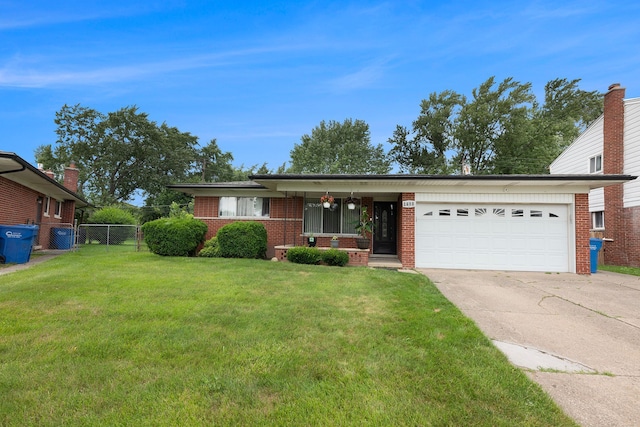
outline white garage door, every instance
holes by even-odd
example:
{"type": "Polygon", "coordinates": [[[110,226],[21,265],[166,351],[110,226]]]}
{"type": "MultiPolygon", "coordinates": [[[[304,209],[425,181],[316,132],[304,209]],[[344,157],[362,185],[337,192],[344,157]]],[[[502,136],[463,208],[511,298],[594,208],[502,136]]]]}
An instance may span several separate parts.
{"type": "Polygon", "coordinates": [[[569,272],[569,236],[568,205],[532,205],[446,204],[418,203],[416,207],[416,266],[426,268],[479,269],[499,270],[569,272]]]}

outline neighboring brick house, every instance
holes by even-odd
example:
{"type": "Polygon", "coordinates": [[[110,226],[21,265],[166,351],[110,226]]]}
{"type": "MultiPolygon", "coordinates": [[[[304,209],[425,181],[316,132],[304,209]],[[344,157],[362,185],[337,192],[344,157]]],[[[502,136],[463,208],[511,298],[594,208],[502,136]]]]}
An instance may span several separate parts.
{"type": "MultiPolygon", "coordinates": [[[[604,98],[604,113],[581,134],[550,166],[551,174],[581,174],[588,173],[596,176],[612,174],[640,175],[640,98],[625,99],[625,89],[616,83],[611,85],[604,98]]],[[[620,184],[592,190],[589,195],[589,210],[591,218],[591,234],[597,237],[604,237],[603,260],[606,264],[640,267],[640,181],[635,180],[620,184]]]]}
{"type": "Polygon", "coordinates": [[[64,184],[58,183],[53,177],[53,173],[40,170],[13,153],[0,151],[0,225],[39,224],[39,232],[36,241],[36,246],[46,249],[50,247],[51,227],[71,227],[74,222],[75,208],[89,206],[87,202],[77,194],[78,170],[72,165],[64,169],[64,184]]]}
{"type": "Polygon", "coordinates": [[[362,206],[366,206],[374,221],[372,244],[368,254],[397,258],[404,268],[435,268],[567,272],[590,274],[589,230],[590,226],[588,193],[593,189],[630,181],[636,177],[624,175],[534,175],[465,176],[397,175],[283,175],[253,175],[250,182],[187,184],[170,185],[172,189],[194,196],[194,215],[208,224],[207,238],[213,237],[223,225],[236,221],[254,220],[264,223],[268,234],[268,257],[276,255],[278,246],[306,245],[307,237],[313,234],[321,247],[327,247],[333,235],[339,238],[341,248],[356,248],[356,236],[353,227],[362,206]],[[327,194],[335,197],[335,205],[328,209],[320,204],[320,197],[327,194]],[[346,201],[349,196],[357,199],[355,210],[348,209],[346,201]]]}

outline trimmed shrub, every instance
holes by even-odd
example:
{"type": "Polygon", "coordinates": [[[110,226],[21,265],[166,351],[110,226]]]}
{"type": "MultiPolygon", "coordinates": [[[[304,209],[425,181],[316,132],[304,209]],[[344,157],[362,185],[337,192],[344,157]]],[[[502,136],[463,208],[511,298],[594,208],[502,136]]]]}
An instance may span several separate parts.
{"type": "Polygon", "coordinates": [[[321,251],[314,247],[304,247],[300,246],[288,249],[287,254],[287,258],[290,262],[302,264],[317,264],[321,261],[322,257],[321,251]]]}
{"type": "Polygon", "coordinates": [[[202,250],[198,254],[199,257],[220,257],[218,244],[216,236],[206,241],[202,250]]]}
{"type": "Polygon", "coordinates": [[[322,253],[322,261],[326,263],[327,265],[332,266],[338,266],[342,267],[349,263],[349,256],[347,252],[336,249],[328,249],[322,253]]]}
{"type": "Polygon", "coordinates": [[[96,240],[101,244],[122,244],[128,239],[135,237],[135,229],[132,227],[119,227],[118,225],[135,225],[137,222],[135,217],[129,212],[116,206],[108,206],[97,211],[91,216],[87,222],[89,224],[95,224],[116,225],[115,227],[106,227],[94,226],[88,227],[89,241],[96,240]]]}
{"type": "Polygon", "coordinates": [[[207,230],[207,225],[201,221],[193,218],[163,218],[145,223],[142,227],[145,241],[152,252],[164,256],[193,256],[199,244],[204,240],[207,230]]]}
{"type": "Polygon", "coordinates": [[[220,256],[228,258],[265,258],[267,249],[267,232],[265,226],[261,223],[254,221],[239,221],[224,226],[217,231],[217,240],[220,256]]]}

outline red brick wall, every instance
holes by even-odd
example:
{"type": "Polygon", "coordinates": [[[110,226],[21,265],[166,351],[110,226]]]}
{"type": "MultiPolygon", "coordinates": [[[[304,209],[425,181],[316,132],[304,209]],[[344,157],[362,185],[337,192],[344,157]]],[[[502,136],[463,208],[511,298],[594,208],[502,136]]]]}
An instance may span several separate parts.
{"type": "Polygon", "coordinates": [[[400,223],[398,229],[398,239],[400,243],[399,258],[404,268],[415,268],[415,208],[402,208],[402,202],[406,200],[411,200],[415,201],[415,193],[402,193],[399,203],[400,217],[400,223]]]}
{"type": "MultiPolygon", "coordinates": [[[[625,252],[627,256],[625,265],[635,267],[640,267],[640,207],[624,208],[625,234],[624,239],[626,244],[626,248],[625,252]]],[[[610,242],[605,242],[605,248],[607,244],[610,242]]]]}
{"type": "Polygon", "coordinates": [[[196,196],[194,202],[194,216],[197,218],[207,218],[218,217],[218,197],[212,197],[196,196]]]}
{"type": "Polygon", "coordinates": [[[268,248],[267,253],[268,258],[275,256],[274,246],[287,244],[298,245],[306,245],[306,238],[302,238],[302,219],[303,199],[299,197],[286,199],[282,198],[272,198],[270,202],[270,218],[238,218],[218,217],[218,197],[203,197],[197,196],[194,202],[194,216],[204,221],[208,225],[207,239],[215,236],[220,228],[228,224],[238,221],[256,221],[265,225],[268,237],[267,244],[268,248]]]}
{"type": "MultiPolygon", "coordinates": [[[[0,176],[0,224],[7,224],[11,225],[33,223],[37,222],[38,204],[38,197],[42,197],[44,204],[46,197],[44,194],[40,193],[0,176]]],[[[54,217],[55,207],[55,200],[51,200],[49,217],[43,215],[40,226],[37,244],[45,248],[49,248],[50,229],[52,225],[61,224],[72,224],[74,220],[75,202],[71,201],[64,201],[61,213],[61,218],[54,217]]]]}
{"type": "Polygon", "coordinates": [[[575,226],[576,248],[576,274],[590,275],[590,247],[589,243],[591,223],[590,221],[589,204],[588,194],[576,194],[574,199],[575,203],[575,226]]]}
{"type": "MultiPolygon", "coordinates": [[[[608,174],[622,174],[624,169],[624,103],[625,89],[617,85],[611,85],[604,99],[604,118],[603,131],[604,135],[603,148],[603,173],[608,174]]],[[[623,265],[628,265],[627,250],[625,242],[627,228],[625,222],[625,213],[623,207],[623,184],[604,187],[605,219],[605,237],[613,240],[606,243],[604,258],[606,264],[623,265]]]]}
{"type": "MultiPolygon", "coordinates": [[[[343,248],[349,256],[348,266],[368,266],[369,252],[370,251],[351,248],[345,249],[343,248]]],[[[288,261],[287,258],[288,247],[279,246],[275,251],[275,257],[280,261],[288,261]]],[[[327,247],[317,247],[321,250],[325,250],[330,249],[327,247]]]]}
{"type": "MultiPolygon", "coordinates": [[[[266,255],[270,258],[275,256],[274,246],[283,245],[307,245],[307,238],[303,234],[303,217],[304,201],[303,197],[271,198],[270,205],[270,218],[225,218],[218,217],[218,197],[205,197],[197,196],[194,202],[194,216],[207,224],[208,228],[206,239],[209,239],[217,234],[218,230],[225,225],[238,221],[256,221],[264,224],[268,235],[268,250],[266,255]]],[[[339,242],[339,248],[357,248],[356,237],[340,237],[339,242]]],[[[329,247],[332,236],[316,236],[316,247],[329,247]]],[[[368,212],[373,212],[373,199],[364,197],[361,202],[368,208],[368,212]]]]}
{"type": "Polygon", "coordinates": [[[37,200],[39,196],[45,197],[42,194],[0,176],[0,223],[13,225],[30,223],[35,221],[37,216],[37,200]]]}

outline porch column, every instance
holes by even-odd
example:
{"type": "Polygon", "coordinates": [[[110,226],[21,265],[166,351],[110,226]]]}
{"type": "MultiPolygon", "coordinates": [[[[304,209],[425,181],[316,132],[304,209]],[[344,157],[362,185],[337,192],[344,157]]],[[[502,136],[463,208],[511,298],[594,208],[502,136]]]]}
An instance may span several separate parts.
{"type": "Polygon", "coordinates": [[[576,266],[576,274],[591,275],[590,260],[590,245],[589,241],[591,222],[589,210],[589,194],[575,194],[575,212],[576,266]]]}
{"type": "Polygon", "coordinates": [[[400,211],[400,222],[399,229],[400,249],[399,258],[404,268],[415,268],[415,208],[405,208],[402,206],[404,201],[415,201],[415,193],[402,193],[399,207],[400,211]]]}

